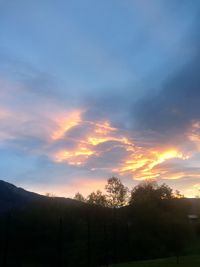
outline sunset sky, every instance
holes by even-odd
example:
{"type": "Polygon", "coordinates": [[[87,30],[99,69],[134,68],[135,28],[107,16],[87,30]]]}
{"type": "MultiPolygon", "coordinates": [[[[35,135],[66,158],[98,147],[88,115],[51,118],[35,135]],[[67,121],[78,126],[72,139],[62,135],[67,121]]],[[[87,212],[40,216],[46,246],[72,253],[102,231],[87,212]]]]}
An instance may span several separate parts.
{"type": "Polygon", "coordinates": [[[165,183],[189,197],[198,195],[200,188],[200,32],[200,0],[103,0],[99,1],[77,0],[0,0],[0,179],[10,182],[29,190],[41,193],[49,192],[59,196],[71,197],[78,191],[85,195],[96,189],[103,189],[106,179],[114,175],[118,177],[127,185],[132,187],[144,179],[155,179],[160,183],[165,183]]]}

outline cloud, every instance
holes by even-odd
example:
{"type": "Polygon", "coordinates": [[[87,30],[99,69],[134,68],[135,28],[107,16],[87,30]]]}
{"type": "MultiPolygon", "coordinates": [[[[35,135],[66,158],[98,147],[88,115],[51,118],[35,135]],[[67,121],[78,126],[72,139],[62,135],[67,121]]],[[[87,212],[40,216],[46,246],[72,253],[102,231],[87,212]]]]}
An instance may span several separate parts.
{"type": "Polygon", "coordinates": [[[20,87],[22,87],[28,92],[34,95],[44,96],[48,96],[50,98],[57,98],[58,100],[59,95],[57,90],[58,86],[56,82],[55,76],[39,69],[32,64],[19,58],[10,51],[0,46],[0,76],[1,80],[8,80],[16,84],[20,87]]]}
{"type": "Polygon", "coordinates": [[[16,10],[10,5],[4,7],[5,13],[0,19],[6,27],[2,35],[8,38],[0,48],[0,154],[2,161],[1,175],[11,176],[25,185],[40,189],[36,184],[43,186],[43,192],[56,186],[60,193],[66,191],[57,184],[63,184],[67,193],[82,187],[94,187],[113,174],[119,176],[126,181],[151,178],[176,184],[181,188],[181,180],[185,188],[190,182],[197,184],[200,146],[200,89],[199,69],[200,65],[199,30],[198,21],[194,22],[198,10],[195,4],[186,1],[160,4],[153,0],[149,1],[140,1],[121,3],[114,6],[101,4],[93,10],[88,9],[84,14],[77,14],[77,9],[69,3],[69,17],[56,6],[47,3],[34,5],[32,10],[37,10],[40,14],[36,20],[30,8],[25,4],[16,10]],[[20,22],[14,33],[12,28],[17,20],[20,22]],[[105,12],[104,20],[98,14],[100,9],[105,12]],[[28,25],[24,24],[22,13],[26,14],[28,25]],[[25,33],[29,33],[32,39],[25,38],[25,33]],[[92,27],[87,27],[93,21],[92,27]],[[109,28],[105,30],[110,20],[109,28]]]}
{"type": "Polygon", "coordinates": [[[164,136],[171,139],[177,136],[181,136],[189,130],[194,122],[200,119],[200,111],[199,107],[200,95],[200,78],[199,74],[200,60],[200,48],[197,47],[193,57],[188,64],[187,64],[180,70],[176,73],[171,75],[162,86],[162,89],[155,94],[150,93],[137,104],[133,109],[136,120],[136,127],[143,130],[150,130],[156,133],[162,134],[164,136]]]}
{"type": "Polygon", "coordinates": [[[173,159],[162,163],[158,165],[153,168],[153,172],[159,174],[159,177],[157,178],[163,179],[167,179],[165,180],[172,179],[183,179],[187,177],[187,179],[189,178],[193,178],[197,179],[200,178],[200,168],[196,166],[191,165],[192,159],[192,158],[187,159],[183,159],[179,158],[180,159],[173,159]]]}
{"type": "MultiPolygon", "coordinates": [[[[80,177],[81,173],[92,173],[99,176],[100,171],[101,175],[106,174],[108,178],[113,174],[130,177],[132,179],[160,178],[164,171],[157,167],[161,164],[175,158],[184,160],[188,157],[183,151],[176,146],[172,146],[164,145],[156,146],[148,140],[148,146],[145,142],[146,138],[143,136],[143,141],[135,135],[123,128],[114,127],[110,121],[106,120],[92,120],[85,115],[89,107],[85,110],[75,109],[62,110],[62,108],[54,103],[48,102],[46,110],[41,109],[43,102],[38,101],[37,106],[31,107],[39,110],[33,113],[29,112],[23,116],[19,116],[24,114],[23,109],[16,108],[14,104],[10,109],[2,109],[0,114],[3,120],[1,125],[4,133],[1,137],[2,145],[15,151],[20,151],[32,157],[38,157],[38,160],[44,158],[48,164],[44,166],[49,166],[63,177],[62,173],[76,173],[80,177]]],[[[9,92],[14,91],[20,94],[26,94],[23,89],[16,87],[9,87],[9,92]]],[[[8,96],[6,92],[3,96],[8,101],[13,101],[13,97],[8,96]]],[[[198,124],[194,124],[194,128],[198,130],[198,124]]],[[[70,181],[74,175],[70,174],[70,181]]],[[[40,169],[40,177],[43,171],[40,169]]],[[[188,170],[188,176],[190,171],[188,170]]]]}

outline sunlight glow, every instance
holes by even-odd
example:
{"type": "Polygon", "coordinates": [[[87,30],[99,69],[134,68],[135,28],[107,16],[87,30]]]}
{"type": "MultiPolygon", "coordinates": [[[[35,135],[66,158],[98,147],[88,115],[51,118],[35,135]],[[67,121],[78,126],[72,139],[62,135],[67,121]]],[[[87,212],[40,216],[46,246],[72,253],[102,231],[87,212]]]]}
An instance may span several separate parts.
{"type": "Polygon", "coordinates": [[[78,110],[70,113],[65,116],[64,116],[60,119],[57,120],[58,128],[51,136],[53,140],[56,140],[61,139],[65,136],[63,135],[72,128],[78,125],[81,121],[81,112],[82,111],[78,110]]]}
{"type": "Polygon", "coordinates": [[[88,149],[84,147],[81,147],[80,150],[68,151],[59,151],[55,156],[55,161],[60,162],[66,161],[71,165],[77,165],[77,166],[81,165],[86,161],[89,156],[94,154],[95,152],[88,149]]]}
{"type": "MultiPolygon", "coordinates": [[[[74,136],[66,137],[66,140],[73,143],[72,148],[65,148],[57,150],[53,153],[52,158],[55,162],[62,163],[68,163],[69,165],[80,166],[86,166],[91,158],[95,156],[96,160],[105,156],[105,154],[115,148],[120,148],[124,154],[117,166],[114,166],[109,170],[120,175],[129,175],[138,180],[153,179],[160,177],[164,177],[170,179],[179,179],[184,176],[184,173],[168,173],[166,169],[161,164],[171,159],[180,159],[184,160],[189,158],[175,148],[176,147],[170,148],[154,149],[137,146],[134,141],[126,136],[123,132],[116,128],[112,127],[109,121],[84,121],[82,117],[82,113],[80,110],[76,110],[57,120],[58,129],[56,129],[52,136],[54,142],[63,138],[68,131],[74,127],[75,131],[77,126],[81,124],[85,131],[81,132],[78,137],[74,136]],[[107,143],[106,146],[98,146],[105,143],[107,143]]],[[[98,168],[92,166],[88,167],[93,171],[99,168],[101,169],[105,167],[98,164],[98,168]]],[[[199,128],[200,124],[195,122],[194,127],[199,128]]]]}
{"type": "MultiPolygon", "coordinates": [[[[132,155],[129,157],[133,159],[126,160],[121,168],[114,170],[119,172],[122,174],[127,173],[125,174],[132,173],[133,178],[140,180],[149,179],[155,179],[155,178],[160,176],[162,174],[153,168],[164,162],[168,160],[177,158],[182,159],[186,159],[188,158],[181,153],[174,149],[170,149],[172,150],[167,150],[163,152],[153,151],[148,152],[147,150],[145,155],[145,151],[140,155],[132,155]]],[[[179,178],[178,176],[173,179],[179,178]]]]}
{"type": "MultiPolygon", "coordinates": [[[[79,166],[85,164],[90,157],[94,156],[98,156],[100,152],[98,150],[97,146],[104,143],[109,142],[117,142],[117,145],[110,144],[111,149],[117,146],[122,147],[127,151],[132,151],[133,147],[133,142],[126,137],[119,135],[118,129],[111,126],[108,121],[102,121],[98,122],[86,121],[82,120],[80,111],[74,111],[69,114],[64,118],[58,120],[58,129],[53,133],[52,138],[54,142],[64,138],[66,132],[72,128],[78,126],[81,122],[81,124],[86,130],[86,134],[81,137],[71,137],[67,140],[74,142],[75,147],[66,149],[64,148],[54,153],[52,157],[54,161],[59,162],[66,162],[71,165],[79,166]]],[[[101,152],[104,153],[105,151],[101,152]]],[[[106,150],[109,151],[109,149],[106,150]]]]}

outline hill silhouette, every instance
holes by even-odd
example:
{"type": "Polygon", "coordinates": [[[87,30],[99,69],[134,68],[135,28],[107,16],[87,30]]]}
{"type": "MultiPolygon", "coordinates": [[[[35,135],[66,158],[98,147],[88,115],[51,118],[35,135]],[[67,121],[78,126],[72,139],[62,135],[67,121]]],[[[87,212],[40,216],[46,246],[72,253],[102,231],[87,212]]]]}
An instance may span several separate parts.
{"type": "Polygon", "coordinates": [[[49,197],[33,192],[28,191],[24,189],[2,180],[0,180],[0,213],[4,213],[10,211],[8,210],[12,210],[24,208],[28,206],[29,205],[35,205],[35,206],[39,205],[39,202],[45,204],[43,203],[51,202],[60,203],[60,205],[73,206],[85,206],[86,204],[76,200],[68,198],[60,197],[49,197]]]}
{"type": "Polygon", "coordinates": [[[32,192],[29,192],[21,188],[17,187],[10,183],[0,180],[0,213],[5,212],[11,209],[13,209],[23,207],[32,202],[41,199],[45,197],[32,192]]]}

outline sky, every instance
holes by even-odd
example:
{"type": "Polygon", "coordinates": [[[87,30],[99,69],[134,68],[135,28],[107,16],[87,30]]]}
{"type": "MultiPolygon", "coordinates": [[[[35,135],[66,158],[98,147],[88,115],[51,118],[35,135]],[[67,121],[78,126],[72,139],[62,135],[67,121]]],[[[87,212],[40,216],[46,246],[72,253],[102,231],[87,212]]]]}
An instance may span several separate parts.
{"type": "Polygon", "coordinates": [[[113,176],[119,177],[125,185],[131,187],[146,179],[154,179],[159,183],[165,183],[189,197],[199,196],[200,190],[200,34],[199,30],[200,0],[174,0],[103,0],[99,1],[47,0],[0,0],[0,179],[13,183],[28,190],[44,194],[48,192],[58,196],[72,197],[78,191],[85,195],[94,190],[103,189],[107,179],[113,176]]]}

